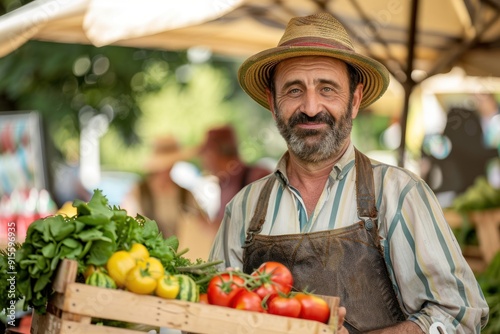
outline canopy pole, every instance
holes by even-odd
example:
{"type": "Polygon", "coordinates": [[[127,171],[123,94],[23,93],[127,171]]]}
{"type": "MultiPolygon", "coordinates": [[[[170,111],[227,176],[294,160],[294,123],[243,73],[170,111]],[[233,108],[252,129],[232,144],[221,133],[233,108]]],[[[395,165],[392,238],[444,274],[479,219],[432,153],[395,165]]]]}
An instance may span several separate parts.
{"type": "Polygon", "coordinates": [[[398,166],[404,167],[406,143],[406,136],[407,122],[409,110],[409,102],[411,94],[416,84],[412,77],[414,57],[415,57],[414,52],[416,40],[416,29],[418,13],[419,0],[413,0],[412,2],[410,14],[411,19],[410,22],[408,42],[407,48],[408,48],[406,72],[406,81],[402,84],[404,89],[404,104],[400,120],[401,134],[401,138],[400,145],[398,149],[398,166]]]}

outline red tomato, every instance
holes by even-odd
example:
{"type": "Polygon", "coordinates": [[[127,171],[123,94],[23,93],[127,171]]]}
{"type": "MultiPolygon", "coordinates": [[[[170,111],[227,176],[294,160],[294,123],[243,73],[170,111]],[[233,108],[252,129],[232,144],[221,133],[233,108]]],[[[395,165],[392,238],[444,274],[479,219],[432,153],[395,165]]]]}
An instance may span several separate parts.
{"type": "Polygon", "coordinates": [[[199,303],[205,304],[209,304],[208,300],[208,296],[207,293],[201,293],[199,296],[199,303]]]}
{"type": "Polygon", "coordinates": [[[262,306],[262,300],[259,295],[252,291],[244,289],[238,292],[231,301],[231,307],[236,309],[252,311],[257,312],[263,312],[264,310],[262,306]]]}
{"type": "Polygon", "coordinates": [[[295,298],[283,296],[277,296],[268,302],[268,313],[278,315],[291,317],[295,318],[299,317],[301,309],[301,304],[299,300],[295,298]]]}
{"type": "Polygon", "coordinates": [[[311,320],[315,320],[324,323],[328,323],[330,316],[330,309],[328,304],[323,298],[310,294],[302,293],[298,293],[293,297],[300,302],[301,306],[301,311],[299,317],[304,319],[311,320]]]}
{"type": "Polygon", "coordinates": [[[278,292],[280,289],[278,285],[271,282],[269,283],[265,282],[267,283],[261,283],[256,289],[252,290],[259,295],[262,300],[265,300],[266,303],[269,303],[274,297],[278,296],[278,292]]]}
{"type": "Polygon", "coordinates": [[[207,288],[207,293],[208,301],[210,304],[229,307],[232,298],[240,291],[245,289],[245,280],[241,277],[234,273],[223,273],[213,277],[210,281],[207,288]]]}
{"type": "Polygon", "coordinates": [[[283,294],[287,294],[291,291],[293,284],[293,279],[291,271],[284,265],[278,262],[268,261],[260,265],[251,275],[255,277],[259,277],[262,286],[266,284],[266,283],[270,283],[274,286],[269,287],[265,287],[265,289],[272,293],[273,288],[278,292],[283,294]]]}

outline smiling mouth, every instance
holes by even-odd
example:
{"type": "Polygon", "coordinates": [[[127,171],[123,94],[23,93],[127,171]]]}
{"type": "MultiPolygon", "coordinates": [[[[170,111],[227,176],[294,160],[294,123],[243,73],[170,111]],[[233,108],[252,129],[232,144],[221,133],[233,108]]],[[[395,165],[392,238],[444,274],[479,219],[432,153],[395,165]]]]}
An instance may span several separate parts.
{"type": "Polygon", "coordinates": [[[294,127],[296,126],[302,129],[321,129],[325,127],[332,126],[333,120],[329,115],[323,112],[311,117],[310,117],[303,113],[299,113],[290,119],[290,126],[294,127]]]}
{"type": "Polygon", "coordinates": [[[297,124],[297,128],[298,127],[305,129],[319,129],[323,128],[328,125],[327,124],[320,122],[322,123],[313,122],[310,122],[306,123],[301,123],[297,124]]]}

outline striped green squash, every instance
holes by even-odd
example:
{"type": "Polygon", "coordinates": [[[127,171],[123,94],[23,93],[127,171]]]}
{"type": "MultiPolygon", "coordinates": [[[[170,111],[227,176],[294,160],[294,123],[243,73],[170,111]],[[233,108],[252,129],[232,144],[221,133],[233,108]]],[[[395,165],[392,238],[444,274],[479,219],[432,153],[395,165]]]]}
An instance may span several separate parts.
{"type": "Polygon", "coordinates": [[[178,279],[180,288],[176,299],[192,302],[199,302],[199,287],[191,277],[183,274],[178,274],[174,276],[178,279]]]}
{"type": "Polygon", "coordinates": [[[101,271],[98,270],[94,272],[89,276],[88,276],[85,282],[87,285],[91,285],[93,286],[106,288],[115,289],[117,288],[115,281],[108,275],[105,273],[101,271]]]}

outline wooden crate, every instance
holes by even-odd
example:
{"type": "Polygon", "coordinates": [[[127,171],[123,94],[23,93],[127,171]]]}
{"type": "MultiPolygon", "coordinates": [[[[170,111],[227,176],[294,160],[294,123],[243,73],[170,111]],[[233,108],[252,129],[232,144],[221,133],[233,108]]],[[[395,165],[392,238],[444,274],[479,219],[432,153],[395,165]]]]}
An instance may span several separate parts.
{"type": "Polygon", "coordinates": [[[151,326],[157,328],[163,327],[181,330],[185,332],[205,334],[232,334],[236,333],[255,334],[279,334],[290,333],[313,334],[319,333],[330,334],[337,334],[337,309],[340,300],[336,297],[325,297],[329,303],[332,311],[330,320],[328,325],[319,322],[240,310],[211,305],[159,298],[155,296],[140,295],[126,291],[101,288],[75,282],[77,274],[77,262],[70,260],[62,260],[53,284],[54,295],[50,299],[46,315],[33,314],[31,333],[46,333],[50,334],[61,333],[95,333],[124,334],[143,333],[144,331],[134,330],[93,324],[92,319],[104,319],[121,321],[151,326]]]}

